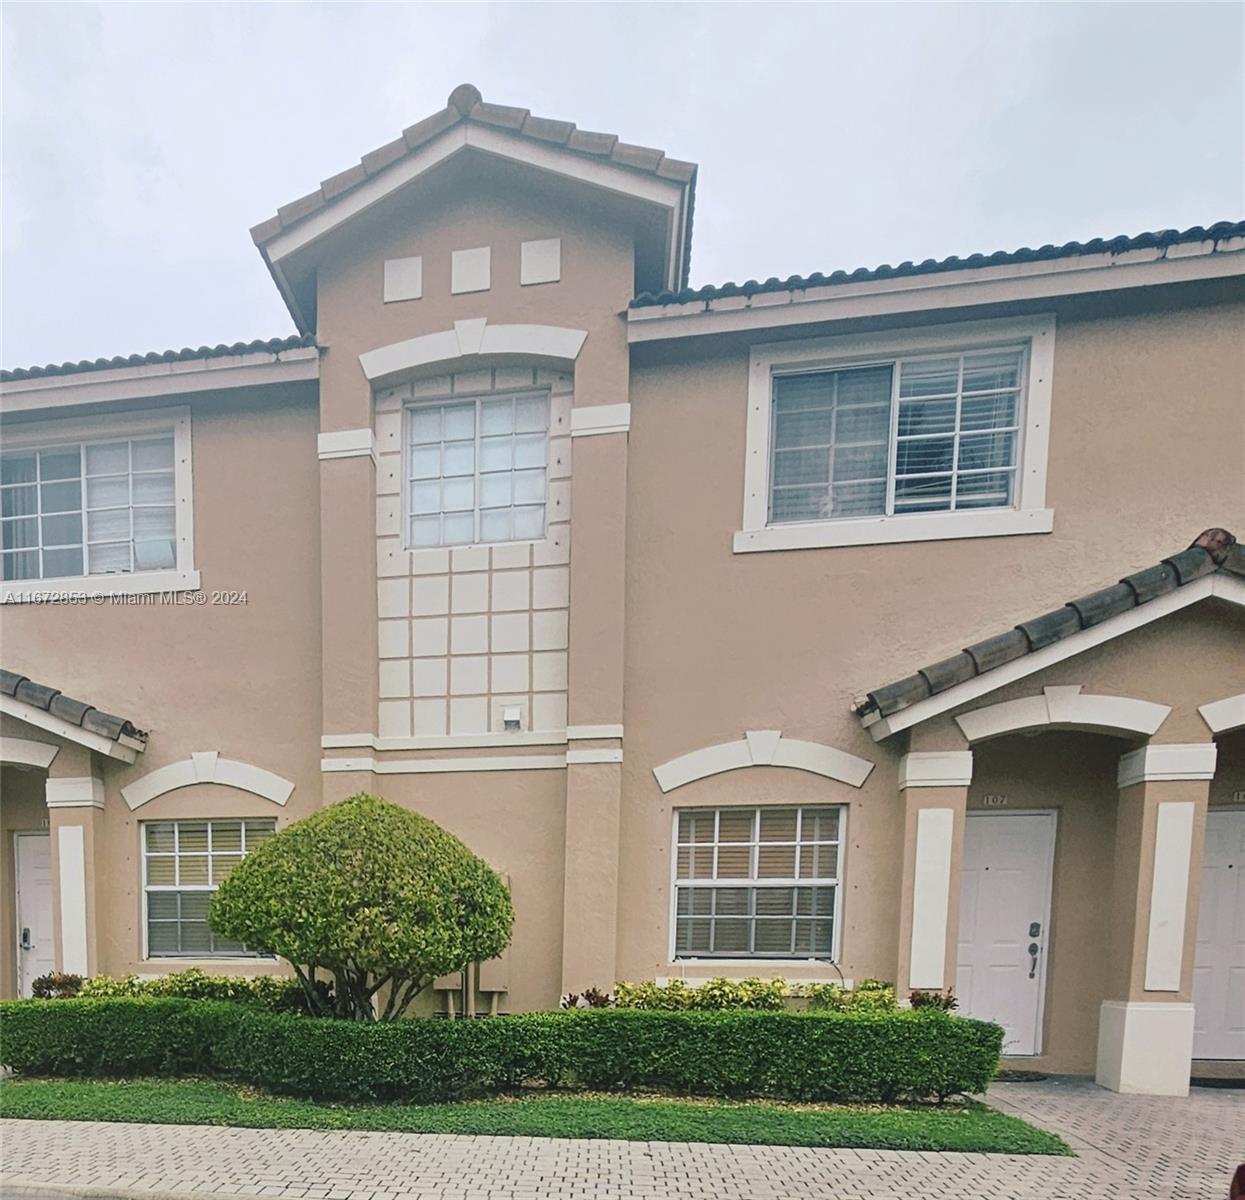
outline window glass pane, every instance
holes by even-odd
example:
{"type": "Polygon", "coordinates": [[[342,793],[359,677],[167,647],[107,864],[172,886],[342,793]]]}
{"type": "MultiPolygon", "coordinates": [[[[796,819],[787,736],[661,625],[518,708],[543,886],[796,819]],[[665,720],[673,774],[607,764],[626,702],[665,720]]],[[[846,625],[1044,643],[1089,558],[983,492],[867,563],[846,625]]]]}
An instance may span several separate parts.
{"type": "Polygon", "coordinates": [[[127,541],[119,543],[103,543],[90,546],[88,556],[90,574],[125,573],[131,571],[131,544],[127,541]]]}
{"type": "Polygon", "coordinates": [[[933,511],[949,509],[951,500],[951,478],[949,474],[941,477],[923,477],[911,479],[897,479],[895,487],[895,512],[933,511]]]}
{"type": "Polygon", "coordinates": [[[475,404],[447,406],[443,413],[443,438],[447,441],[473,439],[475,435],[475,404]]]}
{"type": "Polygon", "coordinates": [[[130,536],[130,510],[125,508],[88,511],[87,529],[89,541],[111,541],[130,536]]]}
{"type": "Polygon", "coordinates": [[[499,438],[482,438],[480,444],[480,471],[485,472],[509,471],[513,465],[512,441],[509,436],[499,438]]]}
{"type": "Polygon", "coordinates": [[[481,435],[509,434],[514,430],[514,401],[509,397],[502,400],[485,401],[481,406],[481,435]]]}
{"type": "Polygon", "coordinates": [[[754,809],[739,809],[737,810],[722,810],[719,817],[718,836],[720,842],[748,842],[752,840],[754,821],[754,809]]]}
{"type": "Polygon", "coordinates": [[[525,507],[517,507],[513,510],[514,516],[514,538],[519,539],[535,539],[543,536],[545,532],[545,510],[544,505],[525,507]]]}
{"type": "Polygon", "coordinates": [[[171,855],[167,857],[148,857],[147,862],[147,884],[152,885],[176,885],[176,859],[171,855]]]}
{"type": "Polygon", "coordinates": [[[38,488],[32,485],[8,487],[0,491],[0,515],[7,517],[32,515],[38,513],[38,488]]]}
{"type": "Polygon", "coordinates": [[[410,410],[409,426],[412,442],[416,444],[421,443],[438,442],[441,438],[441,409],[434,407],[421,407],[410,410]]]}
{"type": "Polygon", "coordinates": [[[175,922],[148,920],[148,951],[150,955],[157,956],[176,955],[179,951],[179,925],[175,922]]]}
{"type": "Polygon", "coordinates": [[[794,448],[813,446],[828,446],[832,440],[833,411],[829,408],[818,410],[796,411],[780,411],[775,416],[775,445],[777,449],[794,448]]]}
{"type": "Polygon", "coordinates": [[[718,916],[746,916],[749,912],[749,888],[717,888],[711,893],[714,898],[714,913],[718,916]]]}
{"type": "Polygon", "coordinates": [[[798,817],[796,808],[767,808],[760,809],[760,838],[761,842],[795,841],[798,817]]]}
{"type": "Polygon", "coordinates": [[[81,509],[81,485],[78,480],[61,482],[45,483],[40,485],[40,509],[45,513],[74,511],[81,509]]]}
{"type": "Polygon", "coordinates": [[[758,851],[758,877],[763,878],[792,878],[795,874],[795,846],[775,846],[762,844],[758,851]]]}
{"type": "Polygon", "coordinates": [[[44,481],[75,479],[81,476],[81,457],[79,448],[75,446],[71,449],[63,449],[43,451],[39,455],[39,477],[44,481]]]}
{"type": "Polygon", "coordinates": [[[180,853],[202,853],[208,850],[208,822],[197,822],[179,821],[177,825],[177,847],[180,853]]]}
{"type": "Polygon", "coordinates": [[[792,449],[775,452],[773,477],[775,486],[828,483],[830,476],[830,453],[824,448],[809,450],[792,449]]]}
{"type": "Polygon", "coordinates": [[[519,433],[543,432],[548,429],[549,417],[548,418],[549,402],[546,396],[519,397],[515,405],[515,430],[519,433]]]}
{"type": "Polygon", "coordinates": [[[771,519],[775,522],[783,522],[813,520],[829,515],[829,503],[825,486],[775,489],[772,494],[771,511],[771,519]]]}
{"type": "Polygon", "coordinates": [[[510,540],[513,536],[513,509],[505,508],[482,510],[480,517],[480,532],[481,540],[485,542],[496,542],[510,540]]]}
{"type": "Polygon", "coordinates": [[[411,522],[410,544],[417,547],[435,546],[441,544],[441,521],[439,517],[414,518],[411,522]]]}
{"type": "Polygon", "coordinates": [[[443,512],[469,511],[473,508],[475,493],[475,481],[469,477],[462,478],[447,478],[442,483],[441,507],[443,512]]]}
{"type": "Polygon", "coordinates": [[[514,447],[514,465],[519,468],[534,467],[542,467],[546,465],[547,457],[547,438],[542,434],[528,434],[515,437],[513,441],[514,447]]]}
{"type": "Polygon", "coordinates": [[[758,916],[774,917],[792,915],[796,888],[756,888],[756,912],[758,916]]]}
{"type": "Polygon", "coordinates": [[[475,468],[475,448],[473,443],[446,444],[441,453],[443,476],[452,477],[471,475],[475,468]]]}
{"type": "Polygon", "coordinates": [[[484,475],[481,477],[480,502],[482,507],[492,507],[509,506],[511,502],[511,473],[506,472],[501,474],[484,475]]]}
{"type": "Polygon", "coordinates": [[[275,821],[268,819],[250,820],[245,822],[245,847],[248,852],[274,835],[275,831],[275,821]]]}
{"type": "Polygon", "coordinates": [[[413,450],[411,454],[411,477],[415,479],[430,479],[439,477],[441,470],[441,452],[438,446],[426,447],[421,446],[413,450]]]}
{"type": "Polygon", "coordinates": [[[899,391],[900,398],[939,395],[955,395],[958,389],[960,360],[958,356],[946,358],[906,361],[901,364],[899,391]]]}
{"type": "Polygon", "coordinates": [[[719,846],[717,858],[717,877],[733,879],[750,877],[752,861],[752,850],[750,845],[731,844],[719,846]]]}
{"type": "Polygon", "coordinates": [[[516,504],[526,504],[543,502],[545,498],[545,472],[541,470],[531,470],[513,472],[514,492],[514,500],[516,504]]]}
{"type": "Polygon", "coordinates": [[[960,442],[959,470],[964,471],[1005,467],[1010,466],[1015,460],[1015,435],[1011,433],[984,434],[965,435],[960,442]]]}
{"type": "Polygon", "coordinates": [[[150,474],[135,475],[133,479],[133,503],[145,505],[172,504],[175,497],[175,486],[173,473],[154,473],[150,474]]]}
{"type": "Polygon", "coordinates": [[[36,455],[32,453],[6,455],[0,458],[0,484],[28,483],[34,482],[37,478],[36,455]]]}
{"type": "Polygon", "coordinates": [[[212,950],[210,933],[206,921],[188,921],[183,919],[180,929],[181,935],[181,951],[184,955],[191,956],[200,955],[209,956],[212,950]]]}
{"type": "Polygon", "coordinates": [[[445,544],[468,544],[474,540],[475,520],[473,514],[469,512],[464,514],[448,514],[443,518],[442,527],[442,534],[445,544]]]}
{"type": "Polygon", "coordinates": [[[146,846],[149,852],[157,851],[172,852],[175,848],[175,841],[174,824],[170,822],[151,822],[145,824],[146,846]]]}
{"type": "Polygon", "coordinates": [[[175,528],[174,508],[170,507],[152,507],[150,508],[136,508],[133,513],[133,528],[135,540],[149,540],[159,538],[171,539],[175,528]]]}
{"type": "Polygon", "coordinates": [[[801,834],[801,841],[816,841],[837,839],[839,832],[840,812],[839,808],[830,807],[826,808],[807,808],[802,811],[801,834]]]}
{"type": "Polygon", "coordinates": [[[172,436],[144,441],[136,441],[132,443],[132,470],[137,471],[172,469],[174,464],[173,439],[172,436]]]}
{"type": "Polygon", "coordinates": [[[1014,482],[1014,472],[988,472],[984,473],[961,476],[957,482],[956,508],[1000,507],[1009,505],[1013,502],[1011,490],[1014,482]]]}
{"type": "Polygon", "coordinates": [[[208,859],[206,855],[181,853],[178,857],[178,885],[183,886],[197,886],[206,885],[210,882],[208,864],[208,859]]]}
{"type": "Polygon", "coordinates": [[[127,473],[130,469],[129,443],[125,442],[87,445],[85,449],[86,466],[88,475],[127,473]]]}
{"type": "Polygon", "coordinates": [[[897,448],[896,471],[897,477],[922,473],[951,470],[953,462],[955,442],[954,437],[934,437],[899,442],[897,448]]]}
{"type": "Polygon", "coordinates": [[[211,884],[217,886],[227,878],[234,868],[241,860],[242,855],[213,855],[211,861],[211,884]]]}
{"type": "Polygon", "coordinates": [[[212,821],[211,826],[211,845],[213,853],[240,851],[242,847],[242,825],[240,821],[212,821]]]}
{"type": "Polygon", "coordinates": [[[31,516],[30,518],[8,519],[2,522],[3,549],[22,549],[39,546],[39,519],[31,516]]]}
{"type": "Polygon", "coordinates": [[[73,577],[81,576],[83,572],[83,553],[81,548],[68,548],[64,549],[48,549],[43,552],[43,577],[48,578],[73,577]]]}
{"type": "MultiPolygon", "coordinates": [[[[78,513],[69,515],[49,516],[43,518],[41,523],[42,533],[42,545],[50,546],[80,545],[82,540],[82,516],[78,513]]],[[[8,548],[7,532],[8,524],[6,522],[6,548],[8,548]]]]}
{"type": "Polygon", "coordinates": [[[177,920],[179,915],[179,898],[177,892],[168,892],[157,891],[150,893],[148,899],[148,913],[150,918],[161,920],[177,920]]]}
{"type": "Polygon", "coordinates": [[[956,399],[914,401],[902,401],[899,406],[898,436],[903,437],[912,435],[954,432],[956,421],[956,399]]]}
{"type": "Polygon", "coordinates": [[[102,508],[128,504],[130,500],[130,481],[128,476],[114,476],[87,480],[87,508],[102,508]]]}
{"type": "Polygon", "coordinates": [[[968,431],[1012,427],[1017,423],[1018,393],[1004,393],[967,397],[962,401],[961,414],[961,430],[968,431]]]}
{"type": "Polygon", "coordinates": [[[756,924],[754,951],[758,956],[789,956],[792,952],[792,922],[788,920],[758,920],[756,924]]]}
{"type": "Polygon", "coordinates": [[[996,391],[1019,388],[1022,365],[1022,353],[1019,349],[999,352],[982,352],[965,355],[963,387],[964,392],[996,391]]]}
{"type": "MultiPolygon", "coordinates": [[[[440,512],[441,485],[438,481],[426,483],[414,483],[411,488],[411,513],[421,515],[440,512]]],[[[439,531],[439,521],[435,528],[439,531]]]]}
{"type": "Polygon", "coordinates": [[[881,443],[858,446],[854,445],[840,446],[833,451],[833,473],[836,483],[840,481],[876,480],[884,485],[887,450],[885,445],[881,443]]]}
{"type": "Polygon", "coordinates": [[[38,578],[40,568],[39,555],[38,551],[3,552],[3,579],[8,580],[38,578]]]}

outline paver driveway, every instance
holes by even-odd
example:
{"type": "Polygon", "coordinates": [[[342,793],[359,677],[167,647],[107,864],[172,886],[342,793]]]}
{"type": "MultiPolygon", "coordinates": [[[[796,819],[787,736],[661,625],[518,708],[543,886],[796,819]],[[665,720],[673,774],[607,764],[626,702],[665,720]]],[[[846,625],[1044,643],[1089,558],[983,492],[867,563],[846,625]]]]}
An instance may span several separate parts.
{"type": "Polygon", "coordinates": [[[1116,1096],[1078,1079],[1031,1084],[998,1084],[988,1098],[997,1106],[1062,1134],[1079,1153],[1076,1159],[1041,1157],[377,1133],[277,1131],[98,1123],[4,1121],[0,1129],[5,1200],[98,1195],[226,1195],[375,1200],[415,1197],[442,1200],[571,1200],[676,1197],[686,1200],[852,1200],[920,1195],[924,1200],[1115,1200],[1145,1197],[1167,1200],[1216,1200],[1226,1196],[1230,1167],[1245,1157],[1245,1092],[1197,1090],[1187,1099],[1116,1096]]]}

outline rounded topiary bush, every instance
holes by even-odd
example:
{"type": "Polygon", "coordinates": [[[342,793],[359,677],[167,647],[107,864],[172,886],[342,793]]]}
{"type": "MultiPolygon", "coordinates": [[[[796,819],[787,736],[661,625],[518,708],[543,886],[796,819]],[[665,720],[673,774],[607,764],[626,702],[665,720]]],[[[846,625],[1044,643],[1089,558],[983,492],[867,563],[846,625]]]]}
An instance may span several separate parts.
{"type": "Polygon", "coordinates": [[[375,796],[359,794],[284,828],[243,859],[213,897],[208,922],[219,935],[290,961],[315,1012],[362,1021],[399,1016],[436,977],[501,954],[512,937],[513,911],[507,889],[497,874],[454,836],[429,819],[375,796]],[[333,976],[333,997],[330,1003],[316,987],[318,972],[333,976]]]}

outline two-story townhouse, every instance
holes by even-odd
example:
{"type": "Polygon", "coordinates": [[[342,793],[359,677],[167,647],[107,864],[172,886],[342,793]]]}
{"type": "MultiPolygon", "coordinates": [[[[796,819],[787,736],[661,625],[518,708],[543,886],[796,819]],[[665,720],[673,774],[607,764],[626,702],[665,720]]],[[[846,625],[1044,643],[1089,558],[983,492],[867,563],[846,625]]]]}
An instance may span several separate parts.
{"type": "Polygon", "coordinates": [[[1001,1020],[1018,1063],[1087,1073],[1122,1091],[1182,1092],[1193,1060],[1245,1060],[1245,552],[1228,530],[1245,530],[1245,224],[687,291],[696,168],[655,151],[487,101],[465,84],[434,114],[251,231],[300,333],[284,340],[5,372],[2,392],[3,618],[0,989],[12,996],[46,970],[145,975],[191,965],[237,973],[276,967],[212,936],[204,917],[212,889],[271,830],[362,789],[419,810],[454,832],[508,878],[518,915],[509,954],[437,985],[437,1010],[508,1011],[555,1006],[561,993],[629,978],[895,979],[900,990],[954,988],[963,1011],[1001,1020]]]}

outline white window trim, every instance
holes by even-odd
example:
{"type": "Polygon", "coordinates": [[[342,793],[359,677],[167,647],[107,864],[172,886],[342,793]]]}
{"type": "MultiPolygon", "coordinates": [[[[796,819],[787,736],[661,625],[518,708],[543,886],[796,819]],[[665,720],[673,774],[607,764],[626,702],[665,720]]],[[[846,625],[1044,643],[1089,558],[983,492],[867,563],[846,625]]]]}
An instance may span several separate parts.
{"type": "Polygon", "coordinates": [[[174,447],[176,567],[172,569],[111,575],[54,577],[0,582],[0,603],[91,596],[133,595],[194,590],[200,586],[200,574],[194,567],[192,450],[190,409],[184,406],[144,412],[92,417],[88,420],[64,419],[5,425],[0,432],[0,444],[5,452],[48,447],[63,443],[86,443],[173,433],[174,447]]]}
{"type": "MultiPolygon", "coordinates": [[[[667,958],[670,968],[676,969],[690,965],[707,966],[735,966],[787,968],[801,966],[839,964],[842,960],[842,911],[847,859],[849,804],[819,804],[810,802],[788,804],[724,805],[716,804],[676,807],[671,810],[670,841],[671,853],[670,857],[667,958]],[[835,807],[840,810],[838,845],[839,849],[834,904],[831,953],[829,957],[698,956],[680,957],[677,952],[678,830],[680,812],[696,808],[722,811],[732,807],[756,809],[793,807],[797,809],[835,807]]],[[[754,881],[743,886],[788,886],[788,881],[754,881]]],[[[789,886],[810,886],[806,881],[796,880],[789,886]]]]}
{"type": "Polygon", "coordinates": [[[535,545],[548,539],[550,522],[549,503],[551,481],[549,451],[553,438],[553,390],[547,385],[535,384],[529,387],[488,389],[481,391],[467,391],[405,401],[402,410],[400,461],[401,509],[402,528],[400,532],[403,549],[411,554],[513,545],[535,545]],[[545,432],[546,444],[544,523],[541,533],[534,537],[516,538],[503,541],[482,541],[478,539],[480,504],[477,490],[474,510],[476,539],[465,543],[443,543],[436,545],[415,545],[411,543],[411,485],[410,472],[412,415],[419,409],[469,403],[476,404],[475,431],[475,465],[473,479],[478,483],[480,475],[480,416],[482,403],[489,399],[524,396],[542,394],[548,406],[549,422],[545,432]]]}
{"type": "MultiPolygon", "coordinates": [[[[259,964],[275,962],[275,955],[258,954],[252,955],[151,955],[149,946],[148,896],[150,888],[147,882],[147,862],[148,858],[146,826],[150,824],[170,823],[174,824],[231,820],[239,821],[273,819],[275,828],[275,818],[249,816],[235,817],[207,817],[190,816],[142,819],[138,823],[140,846],[140,872],[139,889],[141,896],[141,961],[158,964],[169,962],[183,964],[178,970],[186,970],[191,965],[202,963],[217,966],[224,964],[259,964]]],[[[200,891],[213,895],[220,885],[154,885],[154,890],[167,892],[200,891]]]]}
{"type": "Polygon", "coordinates": [[[734,535],[733,550],[737,553],[1051,532],[1054,513],[1045,507],[1055,328],[1053,313],[1029,317],[973,322],[755,346],[750,353],[742,528],[734,535]],[[1015,507],[1004,509],[845,518],[811,522],[769,525],[769,473],[773,376],[780,373],[840,368],[876,358],[956,350],[974,350],[1017,341],[1028,341],[1023,420],[1015,507]]]}

